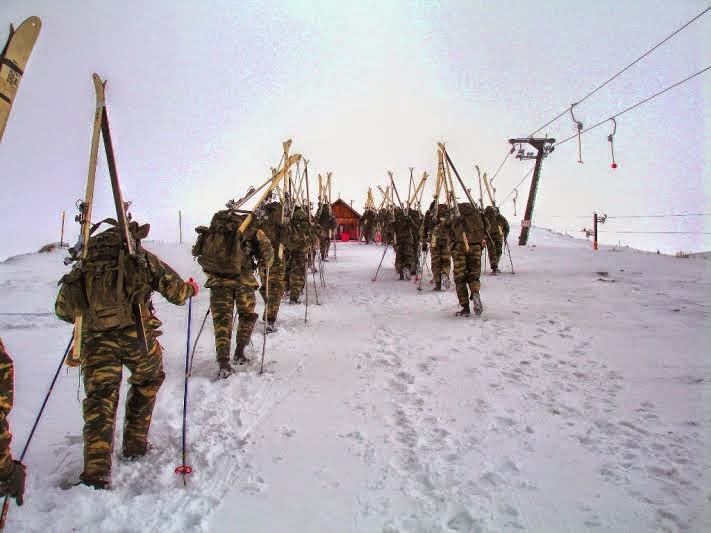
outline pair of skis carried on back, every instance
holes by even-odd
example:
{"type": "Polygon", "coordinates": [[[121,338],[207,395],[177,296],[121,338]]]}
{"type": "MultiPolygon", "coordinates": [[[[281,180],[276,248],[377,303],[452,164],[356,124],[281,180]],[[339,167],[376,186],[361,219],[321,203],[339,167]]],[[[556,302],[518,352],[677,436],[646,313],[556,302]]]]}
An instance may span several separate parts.
{"type": "MultiPolygon", "coordinates": [[[[95,72],[92,76],[96,97],[96,104],[89,160],[89,167],[84,199],[78,202],[79,213],[75,219],[81,224],[81,234],[78,242],[70,251],[70,256],[64,263],[78,261],[79,266],[87,257],[92,226],[92,211],[100,135],[103,139],[116,212],[116,219],[121,235],[125,252],[130,256],[136,256],[135,243],[130,234],[128,222],[129,218],[126,211],[127,205],[124,201],[120,186],[112,143],[105,99],[105,91],[106,83],[95,72]]],[[[76,315],[74,323],[74,343],[71,355],[67,360],[68,366],[75,366],[79,365],[82,344],[83,315],[76,315]]],[[[148,351],[144,325],[142,319],[142,304],[135,303],[133,307],[133,315],[136,328],[139,348],[144,354],[148,351]]]]}

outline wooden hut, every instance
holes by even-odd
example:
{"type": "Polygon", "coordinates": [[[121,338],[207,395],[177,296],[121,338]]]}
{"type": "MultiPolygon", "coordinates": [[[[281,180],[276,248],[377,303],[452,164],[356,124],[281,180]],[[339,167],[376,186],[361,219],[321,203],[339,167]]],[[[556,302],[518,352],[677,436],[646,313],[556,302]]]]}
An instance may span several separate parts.
{"type": "Polygon", "coordinates": [[[337,222],[336,234],[335,239],[344,241],[353,240],[360,241],[360,225],[359,227],[360,214],[340,198],[331,204],[331,211],[337,222]]]}

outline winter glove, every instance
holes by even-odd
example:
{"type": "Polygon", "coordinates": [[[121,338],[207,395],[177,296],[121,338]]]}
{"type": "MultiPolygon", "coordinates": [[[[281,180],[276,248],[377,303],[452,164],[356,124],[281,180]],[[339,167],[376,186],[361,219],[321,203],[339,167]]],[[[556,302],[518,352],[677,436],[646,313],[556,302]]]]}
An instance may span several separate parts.
{"type": "Polygon", "coordinates": [[[8,477],[0,482],[0,496],[5,496],[15,498],[17,505],[22,506],[24,502],[23,499],[25,489],[26,469],[25,465],[14,459],[12,466],[12,468],[8,477]]]}
{"type": "Polygon", "coordinates": [[[197,296],[199,292],[199,286],[191,277],[187,283],[191,286],[193,290],[193,295],[191,296],[197,296]]]}

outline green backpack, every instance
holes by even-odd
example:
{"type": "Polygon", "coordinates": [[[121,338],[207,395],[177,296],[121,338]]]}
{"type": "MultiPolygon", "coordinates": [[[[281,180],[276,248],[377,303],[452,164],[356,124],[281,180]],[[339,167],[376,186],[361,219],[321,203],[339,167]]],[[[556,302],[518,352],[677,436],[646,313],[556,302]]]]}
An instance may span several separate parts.
{"type": "Polygon", "coordinates": [[[238,230],[243,220],[241,216],[230,210],[221,210],[214,215],[209,227],[203,226],[196,227],[198,238],[192,249],[192,254],[206,273],[227,276],[238,276],[241,271],[244,254],[242,248],[242,238],[238,230]]]}
{"type": "MultiPolygon", "coordinates": [[[[104,331],[134,325],[133,304],[143,304],[149,301],[152,290],[150,283],[150,274],[145,256],[137,244],[135,256],[128,255],[123,244],[119,227],[113,227],[89,238],[87,257],[76,264],[72,270],[59,281],[67,287],[68,307],[77,315],[82,315],[88,329],[92,331],[104,331]]],[[[132,227],[132,238],[137,239],[136,231],[137,224],[132,227]]],[[[147,226],[142,226],[143,233],[147,235],[147,226]]],[[[92,227],[92,233],[99,225],[92,227]]],[[[116,223],[107,219],[108,223],[116,223]]]]}
{"type": "Polygon", "coordinates": [[[463,202],[458,205],[460,215],[459,219],[455,221],[455,231],[458,235],[462,232],[466,233],[467,239],[470,244],[480,242],[486,237],[486,230],[484,220],[479,209],[467,202],[463,202]]]}

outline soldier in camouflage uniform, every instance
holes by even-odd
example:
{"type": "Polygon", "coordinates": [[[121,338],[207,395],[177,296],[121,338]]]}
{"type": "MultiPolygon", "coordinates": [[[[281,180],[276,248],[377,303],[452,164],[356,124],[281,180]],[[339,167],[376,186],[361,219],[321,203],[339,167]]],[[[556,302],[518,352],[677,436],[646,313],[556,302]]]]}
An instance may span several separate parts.
{"type": "Polygon", "coordinates": [[[10,447],[12,437],[7,420],[8,413],[12,410],[14,394],[14,372],[13,363],[6,351],[1,338],[0,340],[0,497],[10,497],[15,498],[17,505],[22,505],[25,487],[26,467],[19,461],[13,460],[10,447]]]}
{"type": "Polygon", "coordinates": [[[278,290],[279,280],[275,281],[276,289],[272,284],[272,269],[274,253],[270,240],[262,230],[254,226],[249,226],[241,237],[242,263],[239,275],[233,276],[208,273],[205,286],[210,289],[210,306],[215,336],[216,358],[219,366],[218,377],[225,379],[235,372],[229,361],[232,335],[234,327],[234,313],[236,308],[238,320],[236,336],[236,348],[234,354],[234,363],[241,365],[246,364],[248,360],[244,351],[251,338],[258,316],[255,312],[256,301],[255,292],[259,285],[254,274],[258,266],[262,272],[262,283],[265,284],[268,268],[270,301],[272,292],[278,290]]]}
{"type": "Polygon", "coordinates": [[[429,243],[431,258],[431,267],[435,285],[433,291],[441,291],[443,278],[447,287],[449,284],[449,277],[451,266],[451,250],[450,243],[451,225],[448,206],[444,204],[435,205],[434,200],[425,216],[421,231],[421,239],[424,252],[426,251],[429,243]]]}
{"type": "Polygon", "coordinates": [[[376,221],[376,212],[372,209],[367,209],[362,216],[360,220],[361,233],[364,237],[366,245],[373,241],[374,236],[376,221]]]}
{"type": "Polygon", "coordinates": [[[297,207],[292,215],[291,221],[289,227],[288,247],[289,251],[288,280],[287,284],[290,298],[290,303],[300,303],[299,298],[305,285],[307,253],[312,240],[307,213],[302,208],[297,207]]]}
{"type": "Polygon", "coordinates": [[[498,263],[503,251],[503,232],[499,225],[498,216],[498,209],[490,205],[484,209],[484,214],[489,226],[488,234],[486,236],[486,242],[487,250],[492,272],[494,274],[498,273],[498,263]]]}
{"type": "Polygon", "coordinates": [[[376,223],[380,229],[381,239],[382,244],[393,245],[394,238],[393,221],[393,215],[392,211],[386,208],[381,208],[376,215],[376,223]]]}
{"type": "Polygon", "coordinates": [[[406,211],[410,224],[410,232],[412,236],[412,244],[413,248],[412,255],[414,259],[410,269],[410,274],[415,275],[419,266],[420,256],[419,258],[421,243],[419,237],[423,219],[422,213],[418,209],[410,208],[406,211]]]}
{"type": "Polygon", "coordinates": [[[286,268],[286,245],[288,241],[288,228],[282,221],[282,203],[274,201],[264,205],[264,214],[259,217],[258,227],[270,243],[272,252],[271,268],[269,266],[269,295],[266,294],[267,261],[260,261],[259,273],[262,282],[259,291],[266,307],[266,314],[264,318],[267,322],[267,331],[274,331],[275,325],[285,288],[286,268]]]}
{"type": "Polygon", "coordinates": [[[330,206],[326,203],[324,203],[319,206],[315,217],[319,224],[321,229],[320,234],[320,252],[322,261],[328,261],[328,255],[331,241],[332,233],[337,227],[337,222],[335,217],[331,213],[330,206]]]}
{"type": "Polygon", "coordinates": [[[508,221],[499,211],[496,207],[496,220],[499,228],[503,237],[500,242],[497,249],[497,254],[500,260],[503,254],[503,245],[507,240],[510,231],[510,227],[508,221]]]}
{"type": "Polygon", "coordinates": [[[394,246],[396,254],[395,264],[395,268],[400,280],[409,280],[411,276],[411,270],[415,264],[413,249],[414,238],[413,238],[411,221],[402,208],[396,206],[395,211],[395,220],[393,224],[393,228],[395,233],[394,242],[394,246]]]}
{"type": "Polygon", "coordinates": [[[460,216],[453,219],[451,235],[452,249],[452,255],[454,266],[454,278],[459,305],[463,307],[456,316],[468,316],[471,312],[469,305],[471,299],[475,315],[480,315],[483,310],[479,292],[480,288],[481,262],[482,243],[488,229],[488,223],[477,208],[469,203],[459,203],[460,216]]]}
{"type": "MultiPolygon", "coordinates": [[[[136,243],[136,252],[140,259],[141,276],[145,276],[149,290],[142,294],[142,317],[146,332],[147,354],[140,348],[135,324],[132,316],[121,313],[121,307],[116,307],[117,318],[108,315],[96,316],[92,310],[92,301],[88,300],[89,310],[83,314],[81,354],[80,358],[86,396],[83,402],[84,469],[80,477],[82,483],[98,489],[110,489],[110,481],[115,423],[123,365],[131,372],[128,382],[130,386],[127,396],[122,449],[123,458],[130,460],[145,455],[148,449],[147,438],[157,394],[165,377],[162,361],[162,349],[157,339],[162,333],[159,329],[162,323],[155,315],[151,299],[151,291],[157,291],[173,304],[182,305],[199,291],[196,283],[185,281],[169,266],[153,254],[140,248],[140,239],[147,235],[149,226],[131,222],[129,226],[136,243]]],[[[55,313],[62,320],[73,324],[76,315],[81,314],[77,305],[75,269],[60,280],[61,287],[55,303],[55,313]]],[[[112,228],[103,233],[118,232],[118,228],[112,228]]],[[[82,278],[80,286],[86,286],[87,280],[82,278]]],[[[93,253],[91,240],[88,254],[93,253]]]]}

